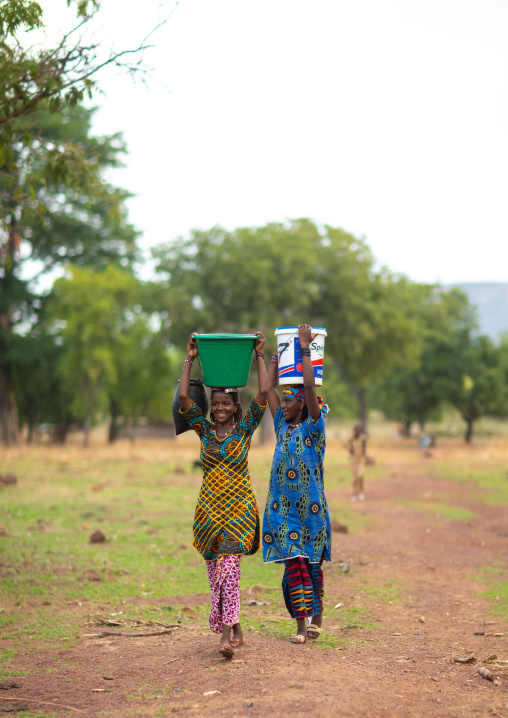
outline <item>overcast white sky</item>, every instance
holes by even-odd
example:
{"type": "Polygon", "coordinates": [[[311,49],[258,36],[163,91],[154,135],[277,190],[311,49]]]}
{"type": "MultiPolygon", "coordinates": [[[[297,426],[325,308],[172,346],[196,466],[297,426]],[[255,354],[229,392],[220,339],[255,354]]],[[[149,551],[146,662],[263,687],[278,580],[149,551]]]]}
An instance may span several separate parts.
{"type": "MultiPolygon", "coordinates": [[[[210,0],[182,0],[170,20],[153,38],[156,46],[145,55],[157,78],[147,88],[111,73],[103,79],[95,130],[99,133],[122,131],[130,149],[126,168],[115,173],[113,180],[137,195],[129,202],[130,219],[142,232],[141,245],[146,248],[216,224],[231,228],[301,217],[336,226],[366,238],[379,262],[420,282],[508,281],[508,2],[502,0],[210,0]]],[[[159,0],[102,0],[98,36],[126,47],[154,24],[159,0]]],[[[63,0],[47,0],[42,3],[56,24],[62,24],[63,0]]]]}

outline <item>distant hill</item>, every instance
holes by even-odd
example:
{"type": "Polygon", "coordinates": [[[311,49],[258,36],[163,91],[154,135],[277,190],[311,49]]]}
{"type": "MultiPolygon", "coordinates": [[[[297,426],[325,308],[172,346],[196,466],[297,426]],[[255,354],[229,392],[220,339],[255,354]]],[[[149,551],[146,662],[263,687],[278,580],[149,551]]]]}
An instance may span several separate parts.
{"type": "Polygon", "coordinates": [[[479,316],[480,332],[488,335],[495,340],[499,340],[502,333],[508,333],[508,283],[461,283],[445,286],[446,289],[456,287],[461,289],[468,294],[471,303],[477,307],[479,316]]]}

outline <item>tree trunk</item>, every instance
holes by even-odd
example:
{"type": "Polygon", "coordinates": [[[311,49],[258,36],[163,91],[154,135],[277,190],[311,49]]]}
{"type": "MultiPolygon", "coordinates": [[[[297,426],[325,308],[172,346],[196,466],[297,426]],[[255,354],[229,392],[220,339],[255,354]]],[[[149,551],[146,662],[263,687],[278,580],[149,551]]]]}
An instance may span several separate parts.
{"type": "Polygon", "coordinates": [[[52,435],[52,439],[53,443],[62,445],[66,443],[66,438],[73,420],[72,413],[68,412],[65,421],[61,423],[55,425],[53,431],[52,435]]]}
{"type": "MultiPolygon", "coordinates": [[[[5,446],[11,446],[19,443],[19,423],[18,414],[13,387],[13,365],[7,362],[0,367],[0,439],[5,446]]],[[[15,204],[12,203],[9,235],[5,244],[4,269],[4,278],[2,285],[6,288],[14,278],[15,256],[19,246],[20,239],[17,229],[17,222],[15,212],[15,204]]],[[[0,350],[4,351],[9,346],[13,325],[13,314],[14,310],[13,306],[8,306],[0,316],[0,334],[4,334],[0,350]]]]}
{"type": "MultiPolygon", "coordinates": [[[[0,366],[0,439],[5,446],[11,446],[19,443],[19,424],[17,408],[13,387],[13,368],[11,362],[7,362],[0,366]]],[[[13,324],[13,307],[9,307],[4,313],[0,315],[0,332],[3,336],[3,340],[0,348],[3,351],[9,347],[13,324]]]]}
{"type": "Polygon", "coordinates": [[[92,418],[92,409],[88,409],[84,423],[84,431],[83,446],[88,449],[89,443],[89,439],[91,430],[92,418]]]}
{"type": "Polygon", "coordinates": [[[118,418],[120,414],[120,405],[116,400],[112,399],[110,402],[110,407],[111,419],[109,428],[108,439],[108,443],[112,444],[117,439],[119,431],[118,418]]]}
{"type": "Polygon", "coordinates": [[[87,399],[88,399],[84,424],[84,432],[83,447],[88,448],[93,419],[94,417],[97,404],[97,399],[99,392],[99,388],[95,385],[89,386],[89,382],[87,382],[89,389],[87,399]]]}
{"type": "Polygon", "coordinates": [[[356,397],[358,404],[358,414],[363,433],[367,434],[367,408],[366,389],[358,385],[348,377],[348,375],[343,366],[339,365],[343,376],[352,391],[356,397]]]}
{"type": "Polygon", "coordinates": [[[403,422],[404,430],[404,437],[409,438],[411,435],[411,427],[412,423],[411,419],[405,418],[403,422]]]}
{"type": "Polygon", "coordinates": [[[26,421],[28,430],[27,435],[27,443],[32,445],[34,438],[35,430],[37,422],[38,414],[38,408],[36,402],[32,400],[27,410],[27,416],[26,421]]]}
{"type": "Polygon", "coordinates": [[[472,440],[473,432],[473,428],[474,420],[472,419],[466,419],[466,423],[465,442],[468,444],[470,444],[472,440]]]}
{"type": "Polygon", "coordinates": [[[363,433],[367,433],[367,409],[366,392],[363,387],[354,386],[354,391],[357,398],[358,403],[359,417],[363,433]]]}
{"type": "Polygon", "coordinates": [[[136,438],[136,433],[138,421],[136,416],[132,417],[131,425],[131,429],[129,437],[131,445],[134,445],[136,438]]]}
{"type": "Polygon", "coordinates": [[[19,425],[17,407],[14,394],[12,387],[12,369],[10,365],[6,364],[0,368],[0,439],[5,446],[12,446],[18,444],[19,440],[19,425]]]}

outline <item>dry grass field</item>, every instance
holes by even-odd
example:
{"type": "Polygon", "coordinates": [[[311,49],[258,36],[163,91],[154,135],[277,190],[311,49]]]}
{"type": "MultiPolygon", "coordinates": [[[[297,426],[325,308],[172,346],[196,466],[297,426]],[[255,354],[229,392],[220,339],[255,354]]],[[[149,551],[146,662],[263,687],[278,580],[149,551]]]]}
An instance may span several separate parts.
{"type": "MultiPolygon", "coordinates": [[[[330,425],[324,481],[333,518],[348,526],[348,533],[334,533],[333,561],[325,567],[325,631],[317,642],[296,647],[285,640],[292,629],[280,592],[281,567],[263,565],[260,554],[242,560],[243,621],[248,643],[228,662],[217,653],[217,639],[207,630],[207,582],[202,560],[192,546],[193,511],[202,475],[193,465],[199,454],[196,438],[189,433],[170,441],[120,442],[110,448],[97,430],[89,450],[81,449],[78,435],[65,448],[43,445],[0,450],[0,475],[12,473],[18,483],[0,486],[0,687],[0,710],[13,707],[19,715],[43,718],[78,715],[107,717],[223,714],[230,716],[498,716],[508,718],[508,440],[502,435],[480,438],[469,448],[456,438],[440,439],[430,458],[421,456],[416,440],[395,440],[392,426],[377,423],[373,428],[365,503],[351,504],[348,462],[343,443],[348,425],[330,425]],[[107,541],[90,544],[90,534],[100,529],[107,541]],[[481,677],[478,668],[488,668],[493,681],[481,677]]],[[[272,453],[271,443],[251,449],[250,471],[262,514],[272,453]]]]}

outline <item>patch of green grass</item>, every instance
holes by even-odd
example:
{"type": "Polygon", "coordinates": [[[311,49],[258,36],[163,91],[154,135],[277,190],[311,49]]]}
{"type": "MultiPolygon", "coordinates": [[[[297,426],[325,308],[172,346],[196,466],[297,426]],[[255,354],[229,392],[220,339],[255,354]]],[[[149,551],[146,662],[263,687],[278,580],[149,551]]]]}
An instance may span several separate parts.
{"type": "Polygon", "coordinates": [[[163,718],[168,714],[166,706],[160,706],[155,708],[149,707],[155,712],[147,713],[147,707],[145,706],[141,708],[135,706],[131,707],[122,706],[121,709],[110,708],[101,710],[98,714],[98,718],[127,718],[143,716],[145,718],[149,715],[153,718],[163,718]]]}
{"type": "Polygon", "coordinates": [[[508,568],[504,566],[491,566],[482,568],[479,574],[473,577],[476,580],[487,585],[487,589],[482,594],[491,600],[491,613],[500,618],[508,623],[508,568]]]}
{"type": "Polygon", "coordinates": [[[2,635],[3,633],[3,629],[7,626],[12,625],[17,623],[16,618],[15,616],[9,615],[8,614],[0,616],[0,630],[2,630],[2,635]]]}
{"type": "MultiPolygon", "coordinates": [[[[12,641],[7,650],[1,650],[0,669],[6,676],[18,651],[66,648],[83,632],[93,632],[84,627],[95,614],[121,613],[120,619],[196,625],[208,630],[209,590],[205,563],[193,547],[192,522],[202,476],[190,472],[190,463],[152,459],[127,461],[103,454],[101,459],[87,452],[72,454],[70,463],[61,462],[58,454],[49,451],[33,460],[28,452],[7,468],[20,477],[19,485],[0,490],[0,520],[8,535],[2,538],[2,565],[0,569],[0,604],[7,612],[0,614],[0,637],[12,641]],[[156,597],[206,593],[206,605],[195,607],[193,616],[181,611],[182,606],[137,606],[127,602],[134,597],[156,597]],[[89,535],[95,528],[105,532],[107,543],[89,544],[89,535]],[[82,613],[90,605],[88,616],[82,613]]],[[[244,630],[254,630],[285,640],[295,628],[287,615],[280,588],[283,566],[263,564],[260,553],[242,559],[242,590],[258,585],[266,588],[260,592],[259,588],[246,595],[269,605],[258,607],[241,606],[244,630]]],[[[318,648],[343,648],[354,644],[361,632],[375,627],[369,603],[396,599],[394,586],[371,586],[361,574],[355,575],[355,590],[364,596],[353,604],[337,595],[336,601],[346,605],[337,612],[331,607],[325,609],[325,621],[336,628],[322,634],[318,648]]],[[[346,503],[332,503],[331,513],[356,533],[372,528],[374,521],[346,503]]],[[[261,513],[271,461],[262,454],[249,465],[261,513]]],[[[326,466],[330,489],[350,481],[347,457],[330,455],[326,466]]],[[[351,591],[349,576],[343,576],[337,563],[326,569],[325,580],[341,586],[339,594],[351,591]]],[[[382,467],[373,467],[372,476],[382,473],[382,467]]]]}
{"type": "Polygon", "coordinates": [[[24,637],[34,640],[40,640],[50,642],[59,641],[73,641],[79,634],[80,630],[75,627],[68,624],[61,624],[55,619],[49,622],[44,620],[43,615],[39,612],[30,615],[30,620],[20,621],[18,620],[9,631],[2,631],[2,639],[10,639],[24,637]]]}
{"type": "Polygon", "coordinates": [[[0,650],[0,667],[2,663],[6,664],[13,660],[13,658],[17,655],[18,649],[13,647],[6,647],[8,648],[2,646],[2,650],[0,650]]]}
{"type": "Polygon", "coordinates": [[[420,501],[400,499],[395,502],[426,513],[433,516],[434,520],[438,522],[443,522],[454,520],[467,522],[475,518],[476,514],[471,510],[446,503],[439,503],[432,501],[420,501]]]}
{"type": "Polygon", "coordinates": [[[8,676],[6,677],[14,676],[27,675],[31,672],[30,671],[24,670],[20,670],[14,671],[12,670],[0,669],[0,676],[8,676]]]}
{"type": "MultiPolygon", "coordinates": [[[[508,486],[506,462],[495,462],[496,466],[488,468],[484,465],[480,468],[476,468],[470,461],[458,460],[453,462],[441,462],[431,468],[432,472],[441,477],[453,479],[464,485],[465,484],[473,488],[478,488],[484,491],[482,499],[485,503],[497,505],[502,504],[508,505],[508,486]]],[[[478,496],[475,496],[475,500],[478,500],[478,496]]]]}
{"type": "MultiPolygon", "coordinates": [[[[178,477],[168,476],[168,468],[151,461],[136,468],[136,476],[132,476],[132,468],[120,462],[110,466],[88,462],[78,477],[67,472],[60,473],[55,466],[43,482],[29,482],[9,495],[0,493],[0,509],[5,498],[3,521],[10,536],[3,539],[6,566],[0,589],[0,600],[12,602],[21,597],[40,598],[47,601],[86,600],[98,603],[117,603],[134,595],[161,596],[209,591],[203,560],[192,546],[192,524],[200,477],[193,476],[190,485],[178,477]],[[99,527],[109,540],[102,544],[89,544],[90,532],[99,527]],[[91,491],[99,478],[104,486],[100,493],[91,491]],[[171,485],[176,477],[177,486],[171,485]]],[[[244,581],[249,585],[270,581],[270,571],[257,556],[243,561],[244,581]]]]}
{"type": "Polygon", "coordinates": [[[132,692],[126,692],[125,696],[127,700],[155,700],[169,697],[173,694],[174,688],[172,684],[167,684],[163,687],[159,686],[154,686],[144,681],[137,689],[132,692]]]}
{"type": "MultiPolygon", "coordinates": [[[[317,649],[348,649],[358,644],[369,630],[377,628],[381,625],[372,615],[379,612],[373,607],[373,603],[394,603],[402,597],[403,591],[396,581],[374,586],[367,583],[367,579],[355,579],[354,587],[343,583],[351,577],[345,575],[341,583],[341,591],[334,594],[333,602],[330,602],[325,588],[325,605],[323,613],[323,632],[319,639],[312,644],[317,649]],[[334,606],[337,602],[342,604],[337,610],[334,606]],[[352,589],[355,595],[351,598],[352,589]]],[[[256,600],[267,604],[262,607],[250,607],[244,602],[242,606],[241,620],[244,631],[252,630],[277,639],[286,641],[289,636],[295,633],[295,622],[287,614],[281,590],[256,592],[256,600]]],[[[327,585],[332,573],[339,574],[340,568],[326,570],[325,585],[327,585]]],[[[203,613],[207,615],[207,606],[203,613]]]]}
{"type": "Polygon", "coordinates": [[[508,622],[508,581],[506,579],[498,583],[491,584],[490,589],[483,594],[493,600],[492,613],[502,618],[508,622]]]}
{"type": "MultiPolygon", "coordinates": [[[[279,606],[272,616],[268,614],[261,616],[251,615],[250,617],[246,611],[242,612],[241,620],[244,631],[255,631],[267,636],[283,641],[287,641],[288,637],[295,634],[295,622],[287,614],[283,615],[279,606]]],[[[351,636],[340,633],[339,629],[334,628],[333,631],[327,630],[327,623],[324,623],[324,630],[318,641],[314,644],[317,648],[326,649],[344,647],[351,645],[351,636]]],[[[350,616],[354,616],[355,624],[355,628],[367,629],[376,625],[367,621],[363,621],[359,615],[357,609],[351,609],[350,616]]],[[[324,613],[324,622],[329,617],[326,611],[324,613]]],[[[336,620],[336,616],[332,617],[336,620]]]]}
{"type": "Polygon", "coordinates": [[[391,603],[399,603],[404,597],[404,589],[397,580],[389,580],[386,584],[373,586],[369,585],[361,585],[361,592],[367,595],[371,601],[388,604],[391,603]]]}
{"type": "MultiPolygon", "coordinates": [[[[335,501],[331,500],[329,503],[330,512],[332,519],[336,519],[347,526],[350,533],[362,533],[375,528],[377,523],[375,519],[366,515],[356,508],[347,503],[335,501]]],[[[332,541],[337,538],[337,534],[333,534],[332,541]]]]}
{"type": "MultiPolygon", "coordinates": [[[[380,627],[379,618],[379,604],[399,604],[404,598],[404,590],[397,580],[390,580],[383,584],[372,585],[370,578],[361,575],[352,577],[351,574],[346,574],[341,583],[341,591],[335,594],[334,602],[338,601],[335,605],[342,604],[339,608],[329,607],[324,610],[325,623],[338,624],[343,630],[337,645],[348,648],[361,642],[365,632],[380,627]],[[351,580],[351,584],[344,583],[351,580]]],[[[332,642],[331,647],[335,647],[332,642]]]]}

